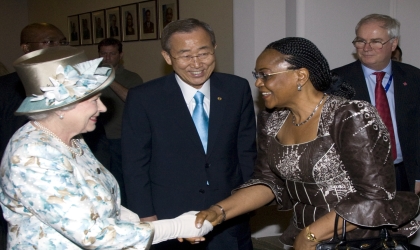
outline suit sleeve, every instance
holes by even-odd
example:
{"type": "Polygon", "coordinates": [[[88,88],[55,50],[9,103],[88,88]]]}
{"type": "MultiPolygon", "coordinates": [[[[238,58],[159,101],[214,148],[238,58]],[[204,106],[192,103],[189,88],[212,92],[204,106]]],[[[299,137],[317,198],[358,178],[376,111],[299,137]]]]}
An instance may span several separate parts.
{"type": "Polygon", "coordinates": [[[243,93],[242,109],[239,127],[238,132],[238,140],[237,144],[238,152],[238,158],[240,166],[242,173],[243,181],[245,182],[252,178],[254,166],[256,158],[257,153],[256,146],[256,121],[254,109],[253,101],[249,85],[247,81],[245,81],[245,85],[243,93]]]}
{"type": "Polygon", "coordinates": [[[124,111],[122,129],[122,150],[123,172],[127,198],[127,204],[128,208],[139,215],[139,217],[146,217],[155,215],[152,199],[149,173],[151,154],[151,145],[152,141],[151,134],[152,133],[149,119],[145,108],[140,100],[142,99],[137,92],[138,88],[134,90],[129,90],[124,111]]]}

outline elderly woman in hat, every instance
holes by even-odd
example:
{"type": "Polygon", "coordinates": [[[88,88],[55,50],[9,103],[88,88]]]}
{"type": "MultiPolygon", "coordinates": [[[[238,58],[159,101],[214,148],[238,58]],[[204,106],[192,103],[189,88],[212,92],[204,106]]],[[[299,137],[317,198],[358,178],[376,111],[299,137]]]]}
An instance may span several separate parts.
{"type": "MultiPolygon", "coordinates": [[[[140,222],[137,215],[120,206],[120,191],[116,180],[96,159],[87,146],[80,134],[94,130],[97,119],[101,112],[105,112],[106,108],[100,100],[100,91],[112,82],[115,74],[112,68],[98,66],[102,59],[88,61],[84,52],[71,47],[59,47],[36,51],[25,55],[17,60],[14,65],[25,87],[27,97],[16,112],[19,115],[26,115],[32,120],[19,129],[10,140],[1,163],[0,174],[0,202],[9,226],[8,233],[8,249],[95,249],[99,248],[116,249],[147,249],[152,244],[178,237],[202,236],[213,228],[208,221],[204,230],[199,230],[194,227],[195,212],[186,213],[174,219],[144,223],[140,222]]],[[[203,237],[196,237],[197,241],[203,240],[203,237]]]]}
{"type": "Polygon", "coordinates": [[[397,228],[400,233],[411,236],[419,227],[418,223],[412,220],[418,212],[420,198],[412,192],[396,192],[394,165],[391,156],[389,134],[374,107],[365,101],[354,101],[325,93],[330,87],[332,79],[328,63],[316,46],[305,38],[289,37],[270,43],[259,56],[253,74],[256,79],[255,85],[259,90],[267,108],[276,110],[272,112],[262,112],[258,120],[258,135],[259,151],[253,179],[236,189],[233,195],[197,215],[197,225],[202,224],[204,217],[215,225],[239,215],[256,209],[272,202],[277,202],[279,210],[293,210],[294,214],[290,225],[280,237],[281,242],[300,250],[313,249],[320,241],[329,241],[333,236],[335,217],[339,216],[339,228],[341,233],[342,218],[349,222],[347,226],[347,239],[378,237],[378,227],[385,226],[397,228]]]}

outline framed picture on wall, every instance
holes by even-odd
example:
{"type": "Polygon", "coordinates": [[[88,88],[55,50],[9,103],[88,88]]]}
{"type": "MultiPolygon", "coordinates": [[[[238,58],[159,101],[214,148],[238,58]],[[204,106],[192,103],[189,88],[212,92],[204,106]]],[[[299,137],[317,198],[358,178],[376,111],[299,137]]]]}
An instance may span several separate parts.
{"type": "Polygon", "coordinates": [[[139,3],[138,8],[139,18],[140,36],[140,40],[144,40],[157,39],[158,29],[157,9],[157,5],[156,1],[146,1],[148,2],[143,2],[139,3]]]}
{"type": "Polygon", "coordinates": [[[80,14],[79,17],[80,37],[81,37],[81,45],[88,45],[92,44],[92,26],[91,13],[84,13],[86,14],[80,14]]]}
{"type": "Polygon", "coordinates": [[[122,33],[122,41],[135,41],[139,40],[138,25],[137,4],[131,4],[129,5],[121,6],[122,28],[123,26],[122,33]]]}
{"type": "Polygon", "coordinates": [[[178,0],[159,0],[159,4],[158,8],[159,12],[159,24],[160,22],[159,28],[160,32],[160,36],[163,29],[167,24],[175,20],[179,20],[178,0]]]}
{"type": "Polygon", "coordinates": [[[73,15],[75,16],[69,16],[68,19],[68,31],[69,43],[71,46],[75,46],[80,45],[80,39],[79,33],[80,35],[79,28],[79,16],[77,15],[73,15]]]}
{"type": "Polygon", "coordinates": [[[106,9],[105,14],[107,31],[106,33],[106,37],[112,37],[121,40],[121,34],[120,15],[120,8],[118,7],[113,7],[115,8],[106,9]]]}
{"type": "Polygon", "coordinates": [[[92,12],[92,24],[93,22],[92,28],[93,42],[94,44],[98,44],[101,40],[105,38],[105,14],[104,10],[102,10],[98,11],[92,12]]]}

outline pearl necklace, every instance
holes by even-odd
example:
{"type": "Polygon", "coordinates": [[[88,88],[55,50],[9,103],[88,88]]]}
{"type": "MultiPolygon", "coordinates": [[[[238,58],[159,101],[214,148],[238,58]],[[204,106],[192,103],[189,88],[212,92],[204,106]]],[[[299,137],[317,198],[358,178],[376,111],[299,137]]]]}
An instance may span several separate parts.
{"type": "Polygon", "coordinates": [[[320,101],[316,106],[312,113],[311,113],[307,119],[302,122],[297,124],[296,122],[296,118],[294,114],[292,113],[294,112],[291,112],[292,116],[292,123],[296,126],[300,126],[304,124],[310,120],[316,112],[319,106],[320,106],[324,99],[326,95],[325,92],[324,94],[320,101]]]}
{"type": "Polygon", "coordinates": [[[56,135],[51,131],[39,123],[40,122],[35,121],[34,124],[42,130],[48,135],[56,139],[61,143],[72,153],[73,157],[83,155],[83,150],[80,146],[79,143],[80,143],[78,139],[71,139],[71,146],[69,146],[65,143],[56,135]],[[76,150],[74,149],[75,147],[76,149],[76,150]]]}

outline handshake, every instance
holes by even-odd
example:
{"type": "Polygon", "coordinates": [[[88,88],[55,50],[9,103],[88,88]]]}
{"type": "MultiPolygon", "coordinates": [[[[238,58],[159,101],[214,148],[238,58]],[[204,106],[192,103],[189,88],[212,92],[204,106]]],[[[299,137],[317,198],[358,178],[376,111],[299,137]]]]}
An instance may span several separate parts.
{"type": "Polygon", "coordinates": [[[195,223],[196,219],[196,215],[199,211],[191,211],[183,214],[175,218],[171,219],[159,220],[151,222],[155,229],[155,233],[152,245],[153,244],[156,244],[166,240],[178,238],[181,242],[185,238],[192,243],[197,243],[200,241],[205,240],[201,237],[213,230],[213,225],[209,221],[205,220],[201,227],[197,228],[195,223]]]}
{"type": "MultiPolygon", "coordinates": [[[[193,243],[198,243],[204,240],[203,236],[207,234],[214,229],[212,224],[217,225],[214,221],[211,223],[207,220],[207,216],[202,217],[198,219],[196,215],[200,212],[196,211],[191,211],[183,214],[175,218],[171,219],[157,220],[148,222],[154,229],[154,236],[152,244],[156,244],[164,241],[177,238],[182,242],[184,238],[193,243]]],[[[136,223],[140,223],[140,220],[137,214],[134,213],[122,206],[121,209],[121,218],[119,219],[136,223]]]]}

